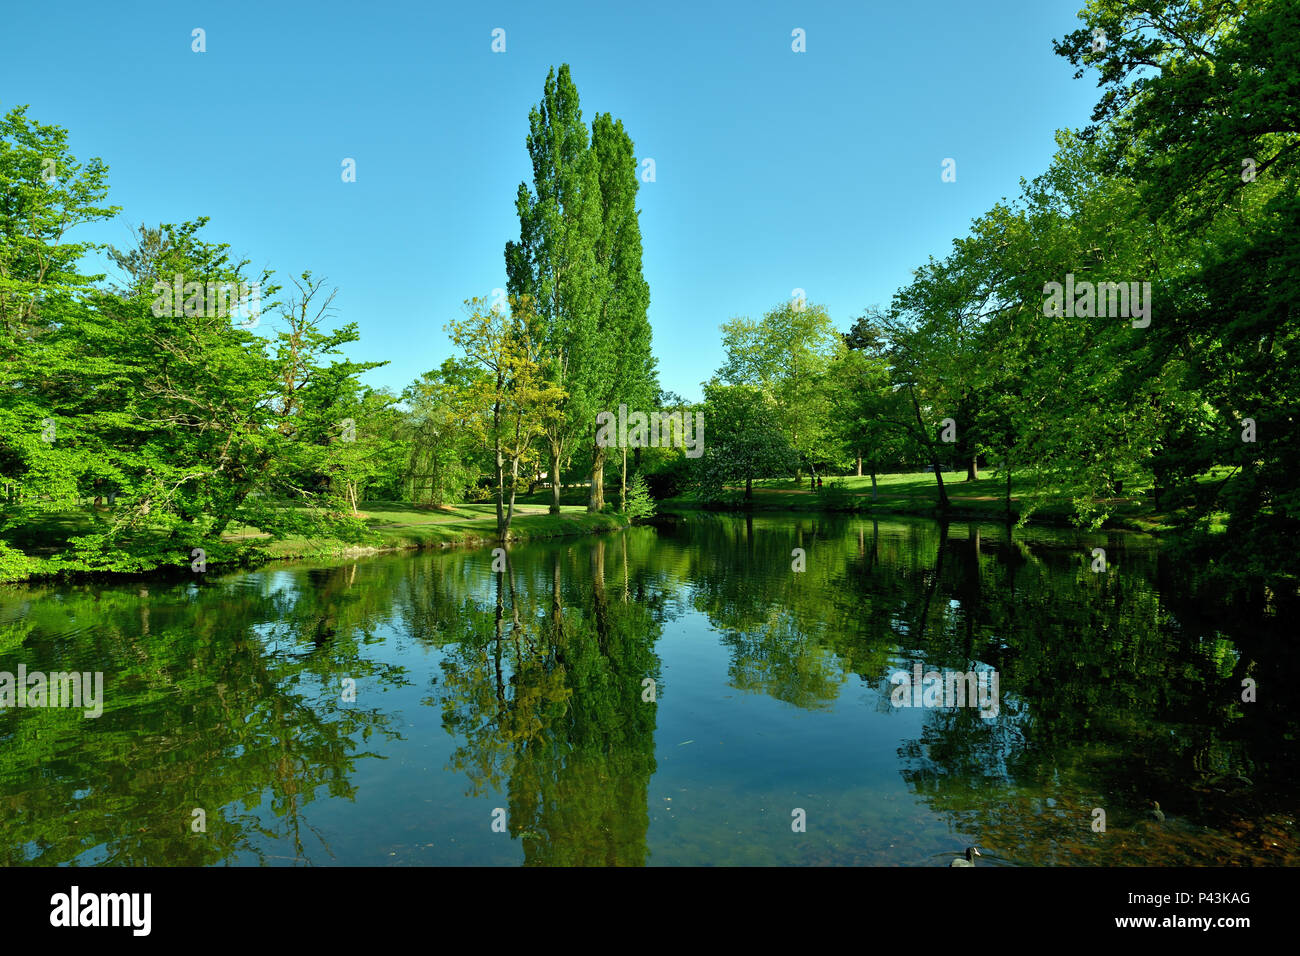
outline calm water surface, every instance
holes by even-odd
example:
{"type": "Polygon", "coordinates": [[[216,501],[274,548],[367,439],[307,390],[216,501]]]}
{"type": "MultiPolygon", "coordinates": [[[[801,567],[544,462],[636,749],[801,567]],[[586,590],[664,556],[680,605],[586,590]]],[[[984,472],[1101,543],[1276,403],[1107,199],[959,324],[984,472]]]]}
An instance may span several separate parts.
{"type": "Polygon", "coordinates": [[[510,548],[506,573],[493,574],[488,550],[381,557],[327,567],[287,565],[192,579],[0,589],[0,671],[103,671],[105,703],[101,718],[49,707],[0,710],[0,853],[11,864],[592,864],[842,864],[940,866],[972,842],[986,849],[981,865],[1212,864],[1298,865],[1295,619],[1252,601],[1247,610],[1194,596],[1158,545],[1147,538],[909,521],[801,516],[691,517],[669,526],[510,548]],[[927,670],[998,671],[1000,707],[992,720],[971,708],[893,707],[890,676],[919,662],[927,670]],[[1090,550],[1105,546],[1109,571],[1092,573],[1090,550]],[[1257,681],[1257,702],[1241,701],[1244,679],[1257,681]],[[191,832],[194,809],[206,811],[206,833],[191,832]],[[806,551],[806,571],[792,571],[793,548],[806,551]]]}

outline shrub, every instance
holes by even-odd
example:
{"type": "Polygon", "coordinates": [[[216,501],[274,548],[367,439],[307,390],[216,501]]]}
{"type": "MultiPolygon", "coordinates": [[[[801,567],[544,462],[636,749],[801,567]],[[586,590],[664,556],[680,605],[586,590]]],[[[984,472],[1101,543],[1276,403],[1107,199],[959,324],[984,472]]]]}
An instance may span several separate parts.
{"type": "Polygon", "coordinates": [[[692,461],[682,456],[678,456],[668,463],[663,469],[647,475],[645,479],[649,493],[656,501],[677,497],[685,492],[689,486],[690,477],[688,472],[692,461]]]}
{"type": "Polygon", "coordinates": [[[832,511],[854,511],[858,509],[859,503],[856,496],[850,492],[844,481],[834,480],[824,486],[818,494],[823,508],[832,511]]]}
{"type": "Polygon", "coordinates": [[[629,479],[626,503],[625,514],[632,522],[652,516],[655,512],[655,503],[649,492],[646,480],[641,474],[636,473],[629,479]]]}

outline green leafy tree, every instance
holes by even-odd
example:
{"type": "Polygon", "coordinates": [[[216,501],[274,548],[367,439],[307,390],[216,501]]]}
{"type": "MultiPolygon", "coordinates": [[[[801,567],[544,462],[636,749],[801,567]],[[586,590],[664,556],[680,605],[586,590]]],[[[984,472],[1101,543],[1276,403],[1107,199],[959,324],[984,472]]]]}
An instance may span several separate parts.
{"type": "Polygon", "coordinates": [[[909,412],[893,386],[882,326],[874,315],[861,316],[844,338],[846,348],[838,355],[828,371],[826,379],[832,429],[845,457],[854,461],[857,475],[863,475],[864,467],[871,478],[873,501],[877,493],[877,477],[880,472],[903,461],[907,453],[907,419],[909,412]]]}
{"type": "Polygon", "coordinates": [[[454,343],[464,351],[466,360],[487,372],[461,395],[463,418],[491,451],[494,459],[498,539],[507,540],[522,470],[534,452],[535,441],[545,434],[565,393],[545,378],[545,369],[531,331],[536,325],[530,300],[512,297],[509,315],[487,307],[483,299],[468,300],[466,319],[451,322],[449,329],[454,343]]]}
{"type": "Polygon", "coordinates": [[[776,402],[758,387],[751,385],[727,385],[715,380],[706,384],[703,413],[709,423],[710,435],[703,454],[694,467],[699,495],[706,501],[722,501],[730,496],[729,486],[735,482],[744,482],[744,500],[753,500],[753,479],[770,477],[788,471],[796,454],[785,438],[780,409],[776,402]]]}
{"type": "Polygon", "coordinates": [[[458,409],[458,397],[485,373],[455,357],[446,359],[439,369],[428,372],[406,389],[403,395],[409,409],[410,448],[407,466],[410,500],[417,505],[441,506],[450,502],[464,500],[472,495],[480,475],[492,471],[491,463],[483,460],[477,440],[463,422],[458,409]]]}
{"type": "Polygon", "coordinates": [[[1300,93],[1300,8],[1290,0],[1091,0],[1080,15],[1084,25],[1058,42],[1056,50],[1084,71],[1095,67],[1102,92],[1088,133],[1103,146],[1110,168],[1133,182],[1143,205],[1160,226],[1186,236],[1189,247],[1172,278],[1161,321],[1147,344],[1146,367],[1188,397],[1162,403],[1176,408],[1161,436],[1158,472],[1176,496],[1190,496],[1197,502],[1188,517],[1207,533],[1207,516],[1220,508],[1229,514],[1227,533],[1211,545],[1218,561],[1270,576],[1295,565],[1294,538],[1300,530],[1300,476],[1294,466],[1300,447],[1294,411],[1300,391],[1293,292],[1300,279],[1300,205],[1296,185],[1300,122],[1293,107],[1300,93]],[[1208,487],[1197,487],[1195,475],[1221,463],[1231,467],[1230,475],[1208,487]],[[1111,42],[1096,50],[1083,39],[1095,29],[1104,30],[1111,42]],[[1252,421],[1258,437],[1250,442],[1247,420],[1252,421]]]}
{"type": "MultiPolygon", "coordinates": [[[[78,413],[94,406],[76,380],[79,370],[62,344],[49,338],[65,326],[74,331],[103,276],[82,274],[78,265],[83,256],[101,246],[70,236],[77,227],[114,216],[119,208],[106,205],[108,167],[96,157],[82,163],[69,151],[67,130],[30,119],[24,105],[0,115],[0,479],[5,497],[27,509],[57,510],[74,501],[82,488],[102,473],[103,447],[81,435],[80,422],[68,414],[67,401],[79,393],[83,396],[78,413]]],[[[111,367],[111,359],[98,355],[90,368],[111,367]]]]}
{"type": "Polygon", "coordinates": [[[726,384],[752,386],[771,396],[776,405],[786,442],[795,453],[791,466],[797,477],[801,463],[813,467],[830,460],[830,431],[825,376],[843,344],[825,307],[793,300],[775,307],[757,321],[739,317],[722,324],[725,361],[716,376],[726,384]]]}

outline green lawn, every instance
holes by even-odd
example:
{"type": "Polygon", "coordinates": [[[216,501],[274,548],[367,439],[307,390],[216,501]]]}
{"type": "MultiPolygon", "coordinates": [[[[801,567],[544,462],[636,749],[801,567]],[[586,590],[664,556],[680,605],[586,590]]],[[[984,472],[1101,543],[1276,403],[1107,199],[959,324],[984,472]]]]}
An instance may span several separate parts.
{"type": "MultiPolygon", "coordinates": [[[[873,502],[870,476],[823,476],[821,490],[811,491],[807,477],[799,483],[792,479],[767,479],[754,481],[752,507],[756,510],[857,510],[930,515],[937,511],[937,482],[932,472],[917,472],[877,475],[877,497],[873,502]]],[[[965,470],[942,473],[952,516],[1005,519],[1006,480],[987,471],[976,481],[967,481],[965,470]]],[[[1150,486],[1125,486],[1124,494],[1107,500],[1111,514],[1110,525],[1152,532],[1172,528],[1172,515],[1155,511],[1150,486]]],[[[1033,520],[1044,523],[1067,523],[1073,514],[1073,503],[1066,497],[1050,500],[1034,511],[1033,520]]],[[[1029,490],[1029,482],[1013,477],[1011,491],[1013,513],[1019,515],[1022,496],[1029,490]]],[[[687,496],[663,502],[663,508],[698,507],[700,503],[687,496]]],[[[1227,469],[1217,469],[1199,479],[1205,483],[1222,477],[1227,469]]]]}
{"type": "MultiPolygon", "coordinates": [[[[268,552],[277,557],[317,556],[364,551],[478,545],[497,542],[495,503],[458,504],[437,509],[419,509],[402,502],[375,501],[362,503],[359,509],[370,529],[378,534],[377,540],[353,545],[329,539],[314,539],[291,537],[267,543],[268,552]]],[[[510,540],[525,540],[609,531],[625,526],[626,520],[610,514],[589,515],[584,506],[562,505],[559,515],[550,515],[546,506],[517,503],[509,534],[510,540]]],[[[250,539],[264,536],[252,529],[238,528],[226,536],[228,540],[250,539]]]]}

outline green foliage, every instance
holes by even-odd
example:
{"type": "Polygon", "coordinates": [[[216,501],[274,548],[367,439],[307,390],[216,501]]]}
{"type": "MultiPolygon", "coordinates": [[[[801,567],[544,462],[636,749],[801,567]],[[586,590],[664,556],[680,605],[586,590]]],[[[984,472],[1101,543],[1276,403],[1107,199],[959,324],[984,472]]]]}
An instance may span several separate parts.
{"type": "Polygon", "coordinates": [[[532,301],[526,297],[512,297],[509,314],[489,308],[482,299],[466,302],[467,318],[449,324],[453,342],[464,350],[466,363],[483,373],[474,377],[472,385],[456,395],[457,413],[462,423],[490,454],[495,466],[495,483],[499,538],[507,539],[522,469],[534,459],[536,441],[553,428],[566,393],[545,375],[549,367],[542,362],[532,331],[537,327],[532,301]]]}
{"type": "MultiPolygon", "coordinates": [[[[75,272],[76,260],[92,246],[66,241],[66,230],[117,211],[99,204],[106,192],[106,169],[98,159],[81,165],[67,152],[65,131],[30,122],[19,108],[0,121],[0,171],[6,198],[0,225],[0,493],[7,499],[0,535],[12,541],[47,515],[80,510],[86,521],[53,552],[45,541],[39,563],[41,571],[135,571],[188,564],[193,547],[228,558],[221,536],[231,526],[253,526],[275,538],[306,533],[359,542],[368,531],[351,513],[368,485],[394,483],[391,461],[400,438],[391,410],[394,398],[361,388],[358,376],[382,363],[352,363],[340,354],[358,335],[355,324],[327,330],[331,298],[307,272],[294,280],[295,294],[280,302],[270,271],[251,273],[227,249],[200,237],[206,220],[139,228],[133,249],[107,249],[124,278],[113,286],[75,272]],[[252,332],[263,313],[279,314],[280,326],[270,338],[252,332]],[[245,311],[229,308],[243,291],[245,311]],[[53,178],[47,175],[43,157],[53,159],[53,178]],[[172,295],[177,276],[184,295],[172,295]]],[[[5,576],[27,566],[6,548],[5,576]]]]}
{"type": "Polygon", "coordinates": [[[21,551],[9,546],[4,542],[0,540],[0,583],[25,580],[39,573],[42,569],[42,563],[39,559],[31,557],[21,551]]]}
{"type": "Polygon", "coordinates": [[[1130,183],[1150,221],[1144,231],[1168,237],[1152,259],[1160,274],[1159,315],[1137,353],[1128,387],[1145,395],[1165,420],[1152,453],[1167,498],[1195,501],[1187,516],[1188,530],[1210,533],[1207,516],[1218,506],[1230,511],[1227,532],[1213,549],[1225,563],[1269,576],[1279,568],[1297,569],[1293,541],[1300,528],[1300,474],[1294,466],[1300,447],[1294,409],[1300,393],[1300,335],[1293,306],[1300,275],[1300,203],[1296,182],[1300,124],[1292,107],[1300,93],[1300,8],[1291,0],[1141,0],[1092,0],[1081,14],[1085,26],[1057,43],[1057,51],[1084,70],[1095,67],[1102,92],[1088,136],[1102,147],[1106,170],[1130,183]],[[1206,498],[1194,485],[1197,474],[1221,464],[1233,465],[1233,473],[1206,498]],[[1112,40],[1103,51],[1084,47],[1083,33],[1100,26],[1112,40]],[[1257,441],[1242,441],[1245,418],[1256,420],[1257,441]]]}
{"type": "Polygon", "coordinates": [[[829,430],[841,468],[859,460],[870,475],[905,463],[914,451],[909,438],[909,412],[892,380],[885,325],[879,316],[870,314],[860,317],[844,338],[846,348],[839,353],[828,370],[827,385],[831,419],[829,430]]]}
{"type": "Polygon", "coordinates": [[[457,407],[457,396],[482,373],[455,357],[446,359],[438,370],[428,372],[405,390],[403,397],[408,407],[409,455],[406,472],[409,489],[409,500],[418,505],[438,507],[452,502],[470,500],[480,475],[490,471],[490,464],[484,457],[479,444],[461,420],[457,407]]]}
{"type": "Polygon", "coordinates": [[[779,304],[756,322],[746,318],[733,319],[722,325],[725,360],[716,377],[726,384],[752,386],[772,398],[783,436],[795,455],[790,464],[796,469],[800,463],[814,464],[832,460],[830,417],[826,376],[843,345],[824,306],[797,302],[779,304]]]}
{"type": "MultiPolygon", "coordinates": [[[[599,268],[596,249],[602,237],[602,197],[598,156],[589,149],[588,131],[582,120],[577,91],[566,64],[548,73],[541,103],[530,111],[527,145],[533,168],[533,185],[519,184],[516,202],[521,238],[506,243],[505,254],[509,293],[518,301],[526,299],[534,305],[532,337],[537,343],[545,377],[565,393],[544,428],[552,476],[558,479],[577,442],[593,428],[607,357],[606,340],[600,333],[600,310],[608,285],[608,274],[599,268]]],[[[559,510],[559,485],[556,481],[552,510],[559,510]]]]}
{"type": "MultiPolygon", "coordinates": [[[[521,183],[516,200],[521,238],[505,245],[509,293],[534,302],[537,341],[546,376],[565,392],[554,415],[548,418],[545,437],[552,479],[559,478],[572,458],[591,465],[592,489],[588,510],[599,511],[603,502],[603,469],[608,452],[595,444],[597,414],[623,404],[643,409],[658,392],[648,316],[649,290],[642,273],[642,248],[636,199],[639,186],[634,147],[620,120],[597,113],[588,138],[568,64],[548,73],[541,103],[530,112],[527,146],[533,167],[533,188],[521,183]]],[[[560,483],[553,480],[552,511],[559,511],[560,483]]]]}
{"type": "MultiPolygon", "coordinates": [[[[599,411],[613,411],[622,403],[633,409],[647,409],[658,392],[656,365],[651,346],[651,328],[648,320],[649,288],[642,273],[642,247],[636,199],[639,185],[634,147],[621,122],[606,114],[597,114],[592,125],[591,151],[598,169],[602,211],[601,231],[596,247],[597,268],[603,277],[602,294],[593,349],[593,398],[599,411]]],[[[592,492],[588,510],[598,510],[602,503],[605,447],[592,447],[592,492]]]]}

